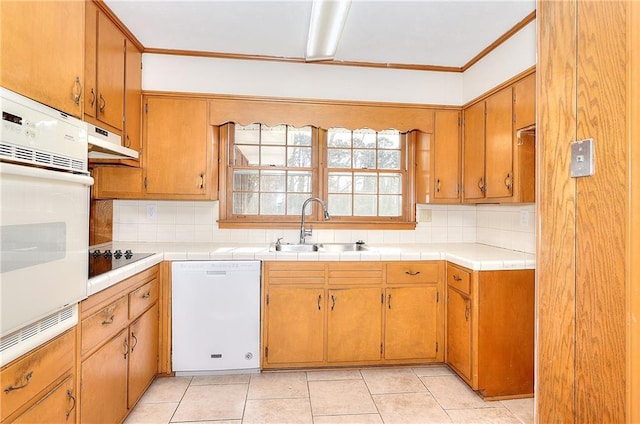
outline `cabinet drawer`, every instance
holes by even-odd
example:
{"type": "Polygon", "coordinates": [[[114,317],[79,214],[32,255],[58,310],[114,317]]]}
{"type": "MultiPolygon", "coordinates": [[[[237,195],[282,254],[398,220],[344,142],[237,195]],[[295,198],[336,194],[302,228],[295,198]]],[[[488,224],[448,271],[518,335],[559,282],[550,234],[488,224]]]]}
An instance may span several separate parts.
{"type": "Polygon", "coordinates": [[[448,265],[447,268],[447,282],[448,286],[453,287],[462,292],[466,294],[470,294],[470,272],[461,269],[454,266],[448,265]]]}
{"type": "Polygon", "coordinates": [[[73,367],[75,351],[75,328],[51,341],[43,346],[11,363],[0,372],[0,377],[2,394],[0,408],[0,420],[3,420],[17,409],[26,403],[73,367]]]}
{"type": "Polygon", "coordinates": [[[338,284],[343,285],[366,284],[373,284],[377,285],[382,283],[383,271],[381,262],[338,262],[329,264],[328,280],[329,284],[334,285],[338,284]]]}
{"type": "Polygon", "coordinates": [[[107,340],[123,328],[128,323],[128,301],[127,297],[123,296],[82,321],[82,345],[81,352],[84,354],[99,343],[107,340]]]}
{"type": "Polygon", "coordinates": [[[388,263],[386,272],[387,280],[387,284],[406,283],[423,283],[436,282],[440,281],[439,272],[441,266],[441,262],[414,262],[409,261],[403,262],[388,263]]]}
{"type": "Polygon", "coordinates": [[[154,278],[153,280],[133,291],[129,295],[129,318],[133,318],[137,316],[158,300],[158,280],[154,278]]]}
{"type": "Polygon", "coordinates": [[[267,262],[264,268],[265,274],[268,279],[269,284],[312,284],[323,285],[325,281],[325,265],[321,263],[282,262],[267,262]]]}

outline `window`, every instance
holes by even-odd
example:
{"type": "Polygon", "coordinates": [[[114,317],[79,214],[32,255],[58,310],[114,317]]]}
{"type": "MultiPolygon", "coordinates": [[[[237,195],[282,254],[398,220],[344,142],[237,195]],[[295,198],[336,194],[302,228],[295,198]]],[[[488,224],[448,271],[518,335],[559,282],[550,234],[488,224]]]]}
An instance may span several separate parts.
{"type": "Polygon", "coordinates": [[[325,130],[308,126],[298,128],[288,125],[269,126],[255,123],[250,125],[226,124],[226,134],[228,167],[221,167],[221,180],[226,182],[226,197],[221,196],[221,223],[225,226],[267,226],[271,223],[298,225],[303,202],[310,197],[320,197],[326,201],[331,217],[330,221],[324,222],[316,205],[307,209],[308,221],[328,227],[339,227],[345,224],[377,225],[386,223],[411,225],[409,211],[411,207],[408,191],[407,149],[408,135],[395,130],[376,131],[367,129],[332,128],[325,130]]]}
{"type": "Polygon", "coordinates": [[[399,217],[403,215],[402,199],[404,174],[402,170],[402,146],[400,131],[391,130],[378,132],[371,130],[350,130],[342,128],[332,128],[327,131],[327,192],[329,212],[334,216],[369,217],[399,217]]]}
{"type": "Polygon", "coordinates": [[[233,154],[231,160],[233,187],[232,214],[237,215],[283,216],[288,215],[299,215],[304,200],[313,194],[312,127],[295,128],[287,125],[269,127],[258,123],[246,126],[234,125],[233,154]]]}

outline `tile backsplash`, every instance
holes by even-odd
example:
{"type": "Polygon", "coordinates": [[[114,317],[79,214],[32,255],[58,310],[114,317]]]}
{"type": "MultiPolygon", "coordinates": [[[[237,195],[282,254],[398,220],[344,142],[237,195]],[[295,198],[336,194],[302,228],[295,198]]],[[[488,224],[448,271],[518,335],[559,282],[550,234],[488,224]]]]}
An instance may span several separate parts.
{"type": "MultiPolygon", "coordinates": [[[[346,242],[362,240],[370,244],[399,244],[465,242],[477,242],[535,254],[535,205],[506,206],[502,205],[417,205],[418,224],[414,230],[314,230],[310,240],[320,242],[346,242]]],[[[295,242],[299,236],[299,229],[218,229],[218,201],[173,201],[115,200],[113,210],[113,241],[153,242],[202,242],[267,244],[276,241],[280,236],[287,242],[295,242]]]]}

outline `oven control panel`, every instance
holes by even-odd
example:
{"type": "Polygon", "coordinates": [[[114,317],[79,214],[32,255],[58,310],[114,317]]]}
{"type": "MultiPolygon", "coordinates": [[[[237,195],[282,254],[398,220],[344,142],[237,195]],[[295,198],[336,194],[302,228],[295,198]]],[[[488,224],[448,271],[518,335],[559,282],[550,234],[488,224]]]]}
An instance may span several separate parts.
{"type": "Polygon", "coordinates": [[[2,127],[0,145],[0,159],[29,164],[67,170],[79,173],[87,173],[87,141],[86,124],[78,119],[27,98],[4,88],[0,87],[0,106],[2,113],[2,127]]]}

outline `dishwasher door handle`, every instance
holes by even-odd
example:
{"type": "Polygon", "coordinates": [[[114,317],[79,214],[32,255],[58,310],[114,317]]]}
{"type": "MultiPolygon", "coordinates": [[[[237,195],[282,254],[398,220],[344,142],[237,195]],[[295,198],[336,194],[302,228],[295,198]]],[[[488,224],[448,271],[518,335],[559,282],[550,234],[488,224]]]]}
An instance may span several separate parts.
{"type": "Polygon", "coordinates": [[[213,271],[208,270],[207,269],[206,274],[208,277],[224,277],[227,275],[227,271],[213,271]]]}

